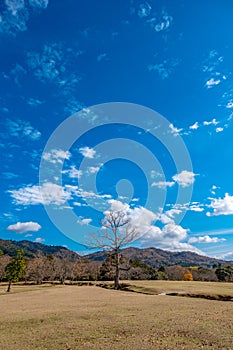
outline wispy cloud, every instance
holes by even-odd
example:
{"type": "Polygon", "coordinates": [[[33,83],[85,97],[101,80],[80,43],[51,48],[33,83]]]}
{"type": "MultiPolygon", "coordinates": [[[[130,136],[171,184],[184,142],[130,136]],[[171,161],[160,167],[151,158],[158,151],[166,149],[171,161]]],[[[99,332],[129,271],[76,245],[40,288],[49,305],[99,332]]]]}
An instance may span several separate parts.
{"type": "Polygon", "coordinates": [[[139,8],[137,13],[140,18],[144,18],[149,16],[151,12],[152,8],[150,4],[147,2],[145,2],[141,4],[140,3],[139,8]]]}
{"type": "Polygon", "coordinates": [[[153,187],[157,187],[163,189],[168,188],[166,187],[171,187],[175,185],[175,182],[173,181],[174,182],[170,181],[171,182],[167,181],[160,181],[156,182],[153,182],[151,186],[153,187]]]}
{"type": "Polygon", "coordinates": [[[170,125],[169,123],[169,128],[171,133],[175,136],[178,136],[183,130],[183,128],[179,128],[175,127],[172,123],[170,125]]]}
{"type": "Polygon", "coordinates": [[[167,11],[162,11],[161,15],[159,16],[153,17],[147,20],[147,21],[153,29],[157,32],[167,31],[169,30],[171,26],[173,21],[173,17],[166,12],[167,11]]]}
{"type": "Polygon", "coordinates": [[[45,241],[46,240],[41,237],[37,237],[35,240],[36,243],[41,243],[45,241]]]}
{"type": "Polygon", "coordinates": [[[49,0],[30,0],[27,2],[23,0],[6,0],[2,5],[2,11],[0,17],[0,32],[5,33],[9,35],[16,35],[17,32],[24,31],[27,29],[27,23],[29,20],[31,13],[35,13],[37,11],[42,9],[46,9],[48,5],[49,0]]]}
{"type": "Polygon", "coordinates": [[[75,206],[83,206],[83,203],[79,203],[78,198],[85,202],[86,199],[91,200],[89,199],[96,200],[98,199],[103,200],[108,200],[112,198],[112,196],[108,194],[100,194],[92,191],[88,191],[77,186],[70,185],[66,185],[62,186],[51,182],[47,182],[40,186],[38,185],[30,185],[22,187],[16,190],[9,190],[8,192],[13,199],[14,204],[19,205],[27,206],[36,205],[55,205],[62,209],[67,201],[72,201],[75,206]]]}
{"type": "Polygon", "coordinates": [[[221,259],[228,261],[232,261],[233,259],[233,251],[229,252],[228,252],[219,256],[218,258],[221,259]]]}
{"type": "Polygon", "coordinates": [[[218,85],[223,81],[227,79],[226,75],[220,71],[220,69],[221,65],[224,60],[224,58],[215,50],[211,50],[206,58],[203,63],[202,70],[205,74],[207,77],[207,81],[206,79],[205,85],[208,89],[212,88],[218,85]]]}
{"type": "MultiPolygon", "coordinates": [[[[228,127],[229,125],[223,121],[221,123],[223,125],[216,127],[216,126],[220,124],[220,122],[221,121],[217,121],[216,118],[211,119],[213,120],[209,120],[211,121],[196,122],[190,126],[189,125],[189,130],[187,131],[184,130],[183,133],[184,135],[188,135],[192,132],[190,131],[196,131],[197,129],[201,129],[204,127],[211,127],[212,125],[212,131],[214,126],[214,130],[217,134],[225,130],[224,129],[228,127]]],[[[210,131],[209,134],[212,134],[210,131]]]]}
{"type": "Polygon", "coordinates": [[[38,99],[32,98],[30,98],[26,101],[28,105],[35,107],[40,105],[44,103],[45,102],[38,99]]]}
{"type": "Polygon", "coordinates": [[[95,174],[96,173],[100,170],[101,166],[92,166],[87,169],[87,173],[95,174]]]}
{"type": "Polygon", "coordinates": [[[72,197],[71,192],[59,185],[55,184],[48,182],[50,183],[45,183],[41,186],[33,185],[26,186],[21,188],[17,190],[10,190],[8,191],[13,199],[16,205],[21,205],[26,206],[43,204],[47,205],[50,204],[61,205],[63,204],[72,197]]]}
{"type": "MultiPolygon", "coordinates": [[[[164,189],[168,187],[173,187],[176,183],[182,187],[188,187],[192,185],[194,183],[196,174],[195,174],[192,172],[185,170],[183,170],[183,171],[179,173],[174,175],[172,178],[173,181],[156,181],[151,184],[152,187],[157,187],[161,189],[164,189]]],[[[193,206],[193,210],[195,210],[194,208],[193,206]]]]}
{"type": "Polygon", "coordinates": [[[92,221],[92,219],[90,218],[84,218],[80,219],[76,222],[79,223],[81,225],[87,225],[91,223],[92,221]]]}
{"type": "Polygon", "coordinates": [[[83,174],[82,170],[76,169],[76,168],[73,164],[70,169],[64,170],[63,169],[62,173],[67,174],[69,174],[67,175],[71,178],[77,178],[79,179],[83,174]]]}
{"type": "Polygon", "coordinates": [[[107,59],[107,54],[105,53],[101,53],[103,54],[99,54],[97,57],[97,61],[100,62],[107,59]]]}
{"type": "Polygon", "coordinates": [[[169,77],[172,73],[174,69],[179,63],[181,61],[174,59],[167,59],[169,60],[165,60],[161,63],[151,64],[148,65],[148,70],[157,72],[159,75],[163,80],[169,78],[169,77]]]}
{"type": "Polygon", "coordinates": [[[204,121],[203,124],[204,126],[215,125],[215,126],[220,123],[214,118],[210,121],[204,121]]]}
{"type": "Polygon", "coordinates": [[[79,74],[70,69],[71,66],[82,53],[82,51],[70,48],[61,43],[54,43],[49,45],[44,45],[41,51],[39,52],[32,51],[27,53],[27,62],[28,68],[34,75],[37,79],[44,83],[53,83],[59,88],[63,95],[70,95],[70,93],[74,92],[77,85],[80,81],[81,78],[79,74]]]}
{"type": "Polygon", "coordinates": [[[49,1],[50,0],[29,0],[29,4],[33,7],[37,7],[39,8],[46,9],[48,5],[49,1]]]}
{"type": "Polygon", "coordinates": [[[215,86],[220,84],[221,82],[221,80],[220,79],[216,79],[212,78],[208,80],[207,80],[205,84],[207,87],[207,88],[211,88],[215,86]]]}
{"type": "Polygon", "coordinates": [[[15,83],[17,84],[15,85],[21,86],[21,81],[25,76],[27,72],[25,68],[21,65],[17,63],[16,63],[12,69],[10,71],[9,76],[13,78],[15,83]]]}
{"type": "Polygon", "coordinates": [[[76,113],[84,108],[83,104],[78,100],[77,99],[77,98],[71,95],[66,99],[65,104],[64,111],[70,115],[72,115],[76,113]]]}
{"type": "Polygon", "coordinates": [[[14,179],[18,177],[18,175],[12,172],[3,172],[2,175],[4,178],[9,180],[14,179]]]}
{"type": "Polygon", "coordinates": [[[38,223],[30,221],[31,222],[18,222],[15,224],[9,225],[7,228],[8,231],[13,231],[18,234],[19,234],[31,231],[34,232],[36,232],[40,230],[41,229],[41,225],[38,224],[38,223]]]}
{"type": "Polygon", "coordinates": [[[60,163],[61,164],[66,160],[70,159],[71,155],[72,154],[68,151],[66,151],[59,149],[53,149],[49,152],[44,152],[42,158],[47,161],[54,164],[56,163],[60,163]]]}
{"type": "Polygon", "coordinates": [[[193,125],[189,126],[189,129],[193,130],[197,130],[199,127],[199,123],[197,122],[196,121],[193,125]]]}
{"type": "Polygon", "coordinates": [[[195,237],[191,237],[188,242],[191,243],[217,243],[225,241],[227,239],[215,237],[211,237],[207,235],[204,236],[195,237]]]}
{"type": "Polygon", "coordinates": [[[24,137],[28,138],[32,140],[39,140],[40,136],[41,138],[41,134],[39,131],[32,127],[30,123],[29,122],[18,119],[14,121],[13,120],[9,120],[7,121],[7,125],[9,132],[9,133],[11,136],[20,137],[24,137]]]}

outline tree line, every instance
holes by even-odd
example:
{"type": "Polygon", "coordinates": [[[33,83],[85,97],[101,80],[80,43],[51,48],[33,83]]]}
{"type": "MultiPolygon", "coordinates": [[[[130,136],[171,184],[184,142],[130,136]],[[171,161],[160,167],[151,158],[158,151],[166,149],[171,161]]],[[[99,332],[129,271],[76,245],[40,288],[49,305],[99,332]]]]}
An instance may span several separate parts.
{"type": "MultiPolygon", "coordinates": [[[[12,282],[16,282],[20,281],[27,282],[32,282],[39,284],[50,281],[57,281],[62,284],[67,283],[73,283],[77,281],[115,281],[115,267],[116,263],[114,254],[109,254],[103,263],[81,259],[74,260],[67,258],[60,259],[52,255],[42,256],[36,257],[32,259],[25,258],[22,251],[18,251],[16,257],[13,258],[7,255],[0,255],[0,282],[8,282],[8,291],[10,291],[12,282]]],[[[158,268],[154,268],[147,264],[141,262],[135,259],[128,259],[120,253],[119,262],[119,271],[121,280],[157,280],[210,281],[233,282],[233,270],[232,266],[227,266],[215,265],[211,268],[193,266],[187,267],[183,267],[179,265],[171,266],[162,266],[158,268]]]]}

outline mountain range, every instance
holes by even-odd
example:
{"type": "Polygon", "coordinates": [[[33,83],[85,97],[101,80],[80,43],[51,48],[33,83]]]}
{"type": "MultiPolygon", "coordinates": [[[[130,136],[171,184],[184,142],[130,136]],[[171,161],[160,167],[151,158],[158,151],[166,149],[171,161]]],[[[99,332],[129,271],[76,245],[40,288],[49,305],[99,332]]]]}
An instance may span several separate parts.
{"type": "MultiPolygon", "coordinates": [[[[133,247],[129,247],[121,250],[121,252],[127,259],[135,259],[141,262],[154,267],[179,265],[184,266],[197,266],[210,267],[216,264],[222,264],[227,263],[222,260],[199,255],[189,251],[173,252],[155,248],[154,247],[141,249],[133,247]]],[[[82,256],[62,246],[49,246],[44,244],[25,240],[21,241],[4,240],[0,239],[0,249],[3,253],[14,257],[18,249],[23,249],[26,258],[33,258],[38,256],[53,255],[61,259],[67,258],[71,260],[76,260],[76,259],[93,261],[101,263],[105,260],[109,252],[105,251],[100,251],[90,254],[82,256]]]]}

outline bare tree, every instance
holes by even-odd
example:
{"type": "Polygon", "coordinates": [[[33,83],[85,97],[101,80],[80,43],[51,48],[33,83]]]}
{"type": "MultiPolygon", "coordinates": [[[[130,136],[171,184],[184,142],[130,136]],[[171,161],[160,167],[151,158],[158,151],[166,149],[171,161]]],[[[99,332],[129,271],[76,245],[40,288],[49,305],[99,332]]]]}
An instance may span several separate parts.
{"type": "Polygon", "coordinates": [[[110,251],[114,258],[113,260],[114,268],[114,288],[119,290],[120,286],[119,279],[120,281],[120,249],[134,241],[139,237],[139,233],[136,229],[132,224],[130,219],[127,214],[123,211],[117,211],[115,212],[111,211],[106,214],[105,218],[101,222],[102,228],[98,234],[91,234],[91,240],[90,244],[92,248],[98,248],[110,251]]]}

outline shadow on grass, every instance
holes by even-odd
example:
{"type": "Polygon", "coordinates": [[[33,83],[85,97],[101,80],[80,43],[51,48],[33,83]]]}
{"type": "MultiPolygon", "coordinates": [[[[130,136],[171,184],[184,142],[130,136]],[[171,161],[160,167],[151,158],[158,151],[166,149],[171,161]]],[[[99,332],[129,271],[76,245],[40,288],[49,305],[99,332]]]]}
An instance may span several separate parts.
{"type": "MultiPolygon", "coordinates": [[[[119,291],[123,291],[130,292],[139,293],[149,295],[159,295],[174,296],[181,297],[198,298],[210,300],[220,301],[224,301],[233,302],[233,296],[229,295],[214,294],[202,293],[194,293],[172,292],[164,292],[164,291],[152,288],[148,288],[129,284],[121,284],[121,287],[119,291]]],[[[100,287],[107,289],[114,289],[114,285],[110,283],[98,283],[97,286],[100,287]]]]}

